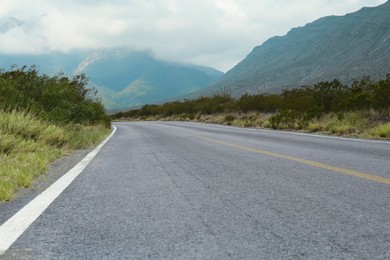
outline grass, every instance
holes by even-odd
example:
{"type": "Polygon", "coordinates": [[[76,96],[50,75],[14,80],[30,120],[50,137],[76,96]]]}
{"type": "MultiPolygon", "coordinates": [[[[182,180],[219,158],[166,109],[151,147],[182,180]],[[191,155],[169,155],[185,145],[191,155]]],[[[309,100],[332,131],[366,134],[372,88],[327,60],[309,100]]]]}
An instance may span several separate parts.
{"type": "Polygon", "coordinates": [[[337,135],[348,136],[359,136],[368,130],[370,126],[370,120],[366,117],[360,112],[349,112],[339,116],[332,114],[327,114],[316,120],[311,121],[305,129],[310,132],[320,132],[337,135]]]}
{"type": "Polygon", "coordinates": [[[357,111],[355,112],[349,112],[342,115],[328,114],[316,120],[311,121],[304,130],[310,132],[318,132],[327,134],[351,137],[358,137],[390,140],[390,123],[387,118],[388,112],[384,111],[380,112],[370,111],[357,111]]]}
{"type": "MultiPolygon", "coordinates": [[[[308,124],[304,126],[296,124],[291,127],[286,126],[280,129],[308,132],[312,132],[349,137],[358,137],[390,140],[390,123],[388,117],[389,113],[386,111],[379,112],[371,111],[356,111],[354,112],[347,112],[343,114],[335,114],[333,113],[327,114],[317,119],[311,120],[308,124]]],[[[201,118],[200,122],[209,123],[214,123],[230,125],[241,127],[272,128],[269,120],[272,115],[270,114],[258,113],[251,112],[253,113],[241,113],[229,114],[209,115],[201,118]]]]}
{"type": "Polygon", "coordinates": [[[390,122],[383,124],[371,128],[367,131],[366,136],[366,137],[373,138],[381,138],[390,140],[390,122]]]}
{"type": "Polygon", "coordinates": [[[106,137],[111,131],[111,130],[102,125],[88,126],[77,125],[67,126],[67,130],[72,136],[66,144],[66,148],[71,149],[69,150],[82,149],[89,148],[94,146],[98,143],[102,141],[104,137],[106,137]]]}
{"type": "Polygon", "coordinates": [[[18,189],[31,187],[36,177],[40,174],[44,174],[52,162],[66,153],[76,149],[88,148],[100,142],[106,136],[110,133],[110,129],[108,129],[103,126],[89,126],[75,125],[59,126],[37,118],[34,114],[22,112],[12,112],[8,113],[0,111],[0,201],[8,201],[12,199],[18,189]]]}
{"type": "Polygon", "coordinates": [[[241,127],[270,127],[268,120],[270,118],[271,114],[253,112],[245,113],[240,113],[237,112],[233,113],[206,114],[189,115],[187,114],[174,115],[172,116],[154,116],[138,118],[122,118],[117,121],[127,120],[136,121],[189,121],[205,123],[223,124],[241,127]]]}
{"type": "MultiPolygon", "coordinates": [[[[315,133],[319,133],[349,137],[357,137],[390,140],[390,113],[388,110],[378,111],[373,111],[362,111],[346,112],[341,114],[333,113],[326,114],[318,118],[312,119],[306,124],[295,123],[290,125],[286,124],[282,125],[278,129],[286,130],[290,130],[315,133]]],[[[190,115],[184,114],[166,117],[158,116],[143,118],[123,118],[120,120],[150,120],[173,121],[192,121],[204,123],[210,123],[230,125],[240,127],[269,128],[273,128],[269,120],[273,114],[255,112],[241,113],[235,112],[233,113],[223,113],[207,115],[199,114],[195,115],[190,115]]]]}

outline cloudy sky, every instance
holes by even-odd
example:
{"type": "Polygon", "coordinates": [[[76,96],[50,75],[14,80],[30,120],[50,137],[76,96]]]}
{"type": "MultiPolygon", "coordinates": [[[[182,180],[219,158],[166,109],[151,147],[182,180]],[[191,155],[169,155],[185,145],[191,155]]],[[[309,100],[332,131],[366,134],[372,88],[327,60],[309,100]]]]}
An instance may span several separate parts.
{"type": "Polygon", "coordinates": [[[387,0],[65,0],[0,0],[0,53],[37,53],[56,51],[66,52],[75,49],[86,49],[116,47],[127,47],[143,50],[150,50],[159,58],[210,66],[225,71],[231,68],[240,61],[256,46],[275,35],[284,35],[293,27],[302,26],[326,15],[342,15],[356,11],[365,6],[378,6],[387,0]]]}

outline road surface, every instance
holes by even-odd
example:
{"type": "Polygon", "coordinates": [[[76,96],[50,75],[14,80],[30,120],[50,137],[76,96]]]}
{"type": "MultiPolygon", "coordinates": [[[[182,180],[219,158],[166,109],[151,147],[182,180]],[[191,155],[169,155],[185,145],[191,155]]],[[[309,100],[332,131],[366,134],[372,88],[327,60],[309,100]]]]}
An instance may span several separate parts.
{"type": "Polygon", "coordinates": [[[356,140],[289,133],[189,123],[167,122],[126,122],[116,123],[117,131],[87,167],[21,236],[10,247],[2,258],[43,259],[390,259],[390,144],[386,142],[375,142],[367,140],[356,140]]]}

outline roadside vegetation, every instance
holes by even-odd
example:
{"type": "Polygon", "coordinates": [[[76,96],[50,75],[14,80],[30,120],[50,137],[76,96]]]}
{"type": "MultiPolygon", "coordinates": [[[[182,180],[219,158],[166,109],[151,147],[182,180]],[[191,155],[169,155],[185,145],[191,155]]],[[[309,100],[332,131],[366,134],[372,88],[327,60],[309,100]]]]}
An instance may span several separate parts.
{"type": "Polygon", "coordinates": [[[10,201],[18,189],[30,187],[37,176],[46,172],[49,166],[54,160],[75,149],[89,148],[99,142],[110,133],[110,118],[106,115],[102,104],[96,99],[93,91],[86,88],[87,79],[83,74],[70,79],[61,74],[51,77],[44,75],[40,75],[35,67],[23,68],[14,68],[9,71],[0,71],[0,201],[10,201]]]}
{"type": "Polygon", "coordinates": [[[285,90],[278,94],[266,94],[254,95],[246,94],[237,99],[233,98],[226,92],[216,94],[211,97],[201,97],[195,100],[176,101],[158,105],[146,105],[139,109],[118,113],[112,116],[112,120],[171,120],[192,121],[223,124],[244,127],[256,127],[286,130],[295,130],[309,132],[317,132],[337,135],[386,139],[390,139],[390,73],[384,80],[372,81],[368,76],[348,86],[343,84],[338,79],[328,82],[320,82],[312,86],[304,86],[290,90],[285,90]]]}

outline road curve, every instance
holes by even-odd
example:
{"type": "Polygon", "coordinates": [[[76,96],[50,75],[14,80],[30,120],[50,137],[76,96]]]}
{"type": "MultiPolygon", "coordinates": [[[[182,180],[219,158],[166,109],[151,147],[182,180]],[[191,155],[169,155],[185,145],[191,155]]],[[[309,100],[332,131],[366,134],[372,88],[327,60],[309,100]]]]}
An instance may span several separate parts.
{"type": "Polygon", "coordinates": [[[28,259],[306,259],[390,259],[390,143],[347,139],[190,123],[167,122],[124,122],[116,124],[117,130],[115,134],[83,172],[76,179],[15,242],[3,257],[16,255],[28,259]]]}

